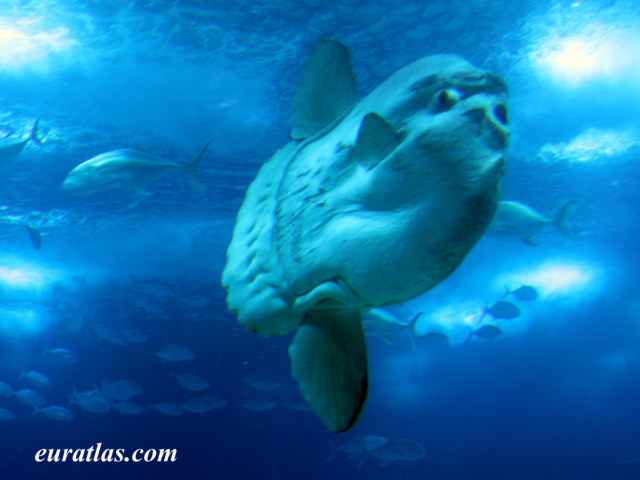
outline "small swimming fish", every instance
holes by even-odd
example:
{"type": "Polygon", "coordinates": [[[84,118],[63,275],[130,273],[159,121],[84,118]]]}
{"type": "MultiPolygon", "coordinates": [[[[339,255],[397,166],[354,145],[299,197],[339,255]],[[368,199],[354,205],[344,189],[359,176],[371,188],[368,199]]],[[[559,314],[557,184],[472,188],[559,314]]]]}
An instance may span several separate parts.
{"type": "Polygon", "coordinates": [[[535,210],[529,206],[516,201],[500,201],[497,212],[489,230],[492,233],[502,236],[515,238],[529,245],[534,246],[539,245],[533,238],[549,225],[554,225],[565,238],[571,238],[572,234],[566,220],[572,205],[576,203],[575,201],[569,201],[564,204],[553,217],[549,217],[535,210]]]}
{"type": "Polygon", "coordinates": [[[113,345],[122,346],[126,346],[127,342],[123,336],[115,329],[109,326],[101,324],[94,324],[93,329],[98,336],[98,338],[102,339],[113,345]]]}
{"type": "Polygon", "coordinates": [[[251,400],[240,405],[241,407],[253,412],[260,412],[270,410],[276,407],[278,405],[274,402],[269,400],[251,400]]]}
{"type": "Polygon", "coordinates": [[[172,375],[174,375],[178,381],[185,389],[196,392],[205,390],[210,388],[211,384],[205,379],[195,374],[191,373],[177,373],[172,375]]]}
{"type": "Polygon", "coordinates": [[[280,387],[281,383],[269,380],[261,379],[254,377],[244,377],[244,383],[252,388],[257,390],[264,391],[274,390],[280,387]]]}
{"type": "Polygon", "coordinates": [[[110,399],[120,401],[125,401],[129,400],[135,396],[143,394],[145,391],[143,387],[137,382],[129,380],[118,380],[120,381],[106,382],[98,389],[98,393],[103,396],[110,399]]]}
{"type": "Polygon", "coordinates": [[[392,440],[380,447],[367,453],[383,461],[380,466],[384,466],[394,461],[417,461],[423,459],[426,455],[424,448],[420,443],[407,439],[401,439],[397,440],[392,440]]]}
{"type": "Polygon", "coordinates": [[[73,419],[74,415],[72,411],[64,407],[58,406],[49,406],[42,408],[38,408],[36,405],[34,415],[41,413],[47,417],[53,420],[62,421],[68,421],[73,419]]]}
{"type": "Polygon", "coordinates": [[[35,407],[39,407],[44,406],[47,402],[46,398],[38,392],[28,388],[14,392],[14,395],[18,398],[21,403],[31,406],[35,407]]]}
{"type": "Polygon", "coordinates": [[[59,362],[71,364],[76,362],[77,358],[74,352],[69,349],[61,347],[50,349],[45,348],[44,354],[59,362]]]}
{"type": "Polygon", "coordinates": [[[15,415],[10,411],[3,408],[0,408],[0,421],[9,421],[14,419],[15,415]]]}
{"type": "Polygon", "coordinates": [[[136,329],[132,328],[124,328],[120,330],[125,340],[130,343],[143,343],[148,340],[148,336],[136,329]]]}
{"type": "Polygon", "coordinates": [[[79,398],[74,400],[72,398],[72,402],[78,405],[84,410],[93,413],[106,413],[112,408],[113,404],[112,400],[96,393],[95,392],[92,396],[79,398]]]}
{"type": "Polygon", "coordinates": [[[186,170],[197,180],[197,167],[212,139],[202,149],[195,158],[186,164],[170,161],[130,148],[119,149],[100,154],[76,166],[66,177],[62,186],[63,190],[76,195],[84,195],[116,189],[130,189],[144,196],[150,195],[146,188],[149,183],[176,170],[186,170]]]}
{"type": "Polygon", "coordinates": [[[528,285],[522,285],[515,290],[511,290],[505,285],[506,293],[503,298],[510,295],[514,297],[518,301],[535,301],[538,297],[538,292],[535,287],[528,285]]]}
{"type": "Polygon", "coordinates": [[[213,395],[207,395],[202,397],[185,401],[181,406],[183,409],[192,413],[205,413],[213,409],[221,408],[225,406],[228,402],[224,398],[213,395]]]}
{"type": "Polygon", "coordinates": [[[33,141],[39,145],[42,145],[42,140],[38,137],[39,119],[36,120],[27,138],[25,139],[18,139],[7,137],[0,139],[0,165],[9,163],[16,159],[29,141],[33,141]]]}
{"type": "Polygon", "coordinates": [[[121,414],[134,415],[139,414],[145,411],[146,409],[144,406],[138,403],[129,401],[122,402],[114,403],[113,408],[121,414]]]}
{"type": "Polygon", "coordinates": [[[13,393],[13,388],[8,383],[1,381],[0,382],[0,397],[7,397],[12,395],[13,393]]]}
{"type": "Polygon", "coordinates": [[[171,416],[179,416],[184,414],[183,409],[179,406],[171,403],[165,402],[155,404],[150,406],[160,413],[164,415],[171,416]]]}
{"type": "Polygon", "coordinates": [[[171,344],[161,349],[161,350],[156,353],[156,356],[167,362],[171,362],[190,361],[195,359],[195,355],[189,348],[184,345],[180,344],[171,344]]]}
{"type": "Polygon", "coordinates": [[[512,319],[518,317],[521,313],[520,309],[515,305],[509,302],[500,300],[490,307],[482,307],[482,314],[478,322],[482,321],[485,315],[489,314],[495,319],[512,319]]]}
{"type": "Polygon", "coordinates": [[[482,326],[474,331],[473,334],[477,337],[481,339],[491,340],[497,338],[503,334],[502,330],[496,326],[487,324],[482,326]]]}
{"type": "Polygon", "coordinates": [[[19,379],[26,379],[30,385],[36,388],[43,388],[49,386],[51,383],[50,379],[44,374],[36,371],[30,371],[28,372],[24,372],[20,375],[19,379]]]}
{"type": "Polygon", "coordinates": [[[419,312],[408,322],[400,320],[385,309],[375,308],[365,313],[362,321],[365,335],[370,336],[376,336],[381,338],[386,343],[390,345],[393,344],[389,338],[403,331],[409,331],[411,335],[412,340],[416,338],[415,328],[418,321],[424,312],[419,312]]]}

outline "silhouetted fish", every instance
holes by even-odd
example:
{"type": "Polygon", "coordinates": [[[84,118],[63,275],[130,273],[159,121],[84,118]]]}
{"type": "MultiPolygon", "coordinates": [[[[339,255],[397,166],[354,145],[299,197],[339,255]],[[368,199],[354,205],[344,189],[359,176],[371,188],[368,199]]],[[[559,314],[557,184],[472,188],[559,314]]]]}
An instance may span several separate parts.
{"type": "Polygon", "coordinates": [[[13,392],[13,388],[8,384],[6,382],[0,381],[0,396],[5,397],[6,397],[10,396],[13,392]]]}
{"type": "Polygon", "coordinates": [[[36,405],[34,415],[41,413],[47,417],[53,420],[64,421],[68,421],[74,418],[73,412],[66,408],[61,406],[50,406],[42,408],[38,408],[36,405]]]}
{"type": "Polygon", "coordinates": [[[503,331],[499,328],[493,325],[484,325],[477,329],[473,332],[476,337],[483,339],[493,339],[497,338],[503,334],[503,331]]]}
{"type": "Polygon", "coordinates": [[[514,290],[510,290],[506,285],[505,287],[507,292],[505,295],[505,297],[509,295],[513,296],[517,301],[535,301],[538,297],[538,293],[535,287],[528,285],[522,285],[514,290]]]}
{"type": "Polygon", "coordinates": [[[207,395],[202,397],[194,399],[189,400],[183,403],[181,407],[185,410],[192,413],[205,413],[213,409],[220,408],[227,405],[227,401],[223,398],[213,395],[207,395]]]}
{"type": "Polygon", "coordinates": [[[189,348],[184,345],[180,344],[172,344],[163,348],[155,354],[156,356],[167,362],[171,362],[188,361],[195,359],[195,355],[189,348]]]}
{"type": "Polygon", "coordinates": [[[208,389],[211,385],[207,380],[195,374],[191,373],[176,373],[172,375],[174,375],[179,382],[185,389],[196,392],[208,389]]]}
{"type": "Polygon", "coordinates": [[[64,363],[75,363],[77,360],[75,353],[67,348],[57,347],[58,348],[49,349],[45,348],[44,354],[49,356],[59,362],[64,363]]]}
{"type": "Polygon", "coordinates": [[[9,421],[14,419],[15,415],[10,411],[3,408],[0,408],[0,421],[9,421]]]}
{"type": "Polygon", "coordinates": [[[27,143],[32,140],[39,145],[43,145],[38,136],[39,119],[36,120],[30,132],[29,136],[25,139],[18,139],[7,137],[0,139],[0,164],[4,164],[9,163],[16,159],[17,157],[22,151],[27,143]]]}
{"type": "Polygon", "coordinates": [[[505,301],[499,301],[490,307],[483,307],[482,311],[482,315],[478,322],[480,322],[484,317],[487,314],[491,315],[494,319],[512,319],[517,317],[522,313],[517,306],[509,302],[505,301]]]}
{"type": "Polygon", "coordinates": [[[179,416],[184,414],[183,409],[179,406],[171,403],[165,402],[155,404],[150,406],[160,413],[164,415],[171,416],[179,416]]]}

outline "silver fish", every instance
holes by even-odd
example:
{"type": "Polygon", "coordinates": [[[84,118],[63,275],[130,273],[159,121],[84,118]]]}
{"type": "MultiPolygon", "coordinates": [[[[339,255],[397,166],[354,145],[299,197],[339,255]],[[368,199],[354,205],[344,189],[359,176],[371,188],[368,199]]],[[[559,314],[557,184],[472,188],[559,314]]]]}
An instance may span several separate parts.
{"type": "Polygon", "coordinates": [[[116,189],[127,189],[132,190],[143,196],[151,194],[145,189],[149,183],[173,171],[184,170],[190,173],[194,179],[197,179],[197,168],[201,159],[212,140],[210,140],[193,160],[185,164],[170,161],[130,148],[119,149],[100,154],[76,166],[66,177],[62,186],[63,190],[76,195],[84,195],[116,189]]]}
{"type": "Polygon", "coordinates": [[[15,160],[29,141],[33,141],[39,145],[42,145],[42,140],[38,137],[39,121],[37,118],[27,138],[25,139],[17,139],[8,137],[0,138],[0,165],[9,163],[15,160]]]}
{"type": "Polygon", "coordinates": [[[73,419],[74,415],[72,411],[64,407],[60,406],[46,406],[48,407],[41,408],[35,407],[34,415],[41,413],[47,417],[53,420],[62,421],[68,421],[73,419]]]}

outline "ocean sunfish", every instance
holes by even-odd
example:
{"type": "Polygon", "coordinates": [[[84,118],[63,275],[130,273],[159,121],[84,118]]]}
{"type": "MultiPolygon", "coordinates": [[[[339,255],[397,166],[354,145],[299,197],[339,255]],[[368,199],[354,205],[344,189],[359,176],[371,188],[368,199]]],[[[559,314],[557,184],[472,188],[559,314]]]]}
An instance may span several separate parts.
{"type": "Polygon", "coordinates": [[[38,137],[39,119],[36,120],[27,138],[19,139],[8,137],[0,138],[0,165],[9,163],[15,160],[29,141],[33,141],[42,146],[42,140],[38,137]]]}
{"type": "Polygon", "coordinates": [[[564,237],[569,238],[572,236],[566,221],[571,205],[575,204],[575,201],[568,201],[560,208],[554,217],[549,217],[522,203],[515,201],[500,201],[495,219],[491,225],[489,232],[498,235],[517,239],[529,245],[534,246],[538,245],[533,237],[539,233],[545,228],[550,225],[554,225],[564,237]]]}
{"type": "Polygon", "coordinates": [[[141,195],[151,195],[145,188],[149,183],[176,170],[186,170],[196,180],[198,164],[212,140],[210,139],[194,159],[187,163],[181,163],[170,161],[130,148],[119,149],[100,154],[76,166],[66,177],[62,186],[63,190],[75,195],[85,195],[117,189],[127,189],[132,190],[141,195]]]}
{"type": "Polygon", "coordinates": [[[427,56],[398,71],[362,100],[358,98],[348,49],[338,41],[324,40],[312,53],[303,69],[300,85],[293,102],[292,133],[293,141],[275,153],[249,187],[238,214],[221,281],[227,292],[227,303],[245,329],[268,336],[297,331],[289,349],[293,377],[297,380],[302,394],[330,431],[342,432],[354,425],[365,401],[368,384],[366,347],[361,312],[405,301],[427,291],[452,273],[483,235],[497,208],[508,140],[507,88],[501,78],[452,55],[427,56]]]}

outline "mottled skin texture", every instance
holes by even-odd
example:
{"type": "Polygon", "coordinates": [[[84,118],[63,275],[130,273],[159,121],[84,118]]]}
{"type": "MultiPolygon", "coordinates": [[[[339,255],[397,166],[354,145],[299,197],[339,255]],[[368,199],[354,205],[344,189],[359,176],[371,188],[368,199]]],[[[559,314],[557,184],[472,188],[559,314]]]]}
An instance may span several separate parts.
{"type": "Polygon", "coordinates": [[[289,350],[293,377],[299,382],[301,393],[332,432],[346,431],[355,423],[366,398],[368,382],[366,344],[362,328],[361,311],[409,300],[436,285],[454,271],[489,226],[497,206],[508,138],[506,88],[499,77],[474,67],[458,57],[447,55],[428,56],[402,69],[366,97],[330,122],[324,108],[317,119],[313,110],[333,99],[324,82],[314,82],[314,78],[350,78],[348,54],[340,43],[325,40],[312,55],[303,73],[304,85],[296,96],[293,135],[304,140],[286,145],[265,164],[249,188],[238,217],[221,282],[228,291],[227,302],[245,329],[266,335],[283,334],[297,330],[289,350]]]}
{"type": "Polygon", "coordinates": [[[508,132],[494,111],[506,102],[506,90],[500,78],[474,67],[458,57],[440,55],[423,58],[395,74],[354,107],[346,116],[316,136],[301,143],[289,143],[264,166],[249,190],[239,214],[223,277],[230,308],[238,311],[239,321],[247,329],[267,335],[286,333],[296,328],[308,309],[332,307],[366,309],[408,300],[436,285],[456,268],[484,232],[493,217],[497,204],[508,132]],[[371,111],[380,114],[400,134],[401,145],[373,168],[365,168],[350,155],[363,117],[371,111]],[[440,106],[436,95],[445,89],[456,89],[462,98],[449,109],[440,106]]]}

